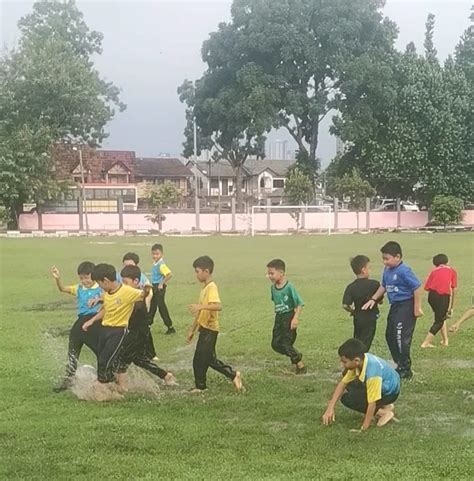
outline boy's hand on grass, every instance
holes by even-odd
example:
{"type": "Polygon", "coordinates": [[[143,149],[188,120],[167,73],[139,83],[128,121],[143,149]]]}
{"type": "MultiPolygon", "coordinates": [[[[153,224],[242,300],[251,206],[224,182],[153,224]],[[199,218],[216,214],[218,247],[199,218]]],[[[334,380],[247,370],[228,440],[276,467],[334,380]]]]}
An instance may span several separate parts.
{"type": "Polygon", "coordinates": [[[333,408],[327,408],[327,409],[322,418],[322,421],[325,426],[327,426],[334,422],[335,422],[335,412],[333,408]]]}
{"type": "Polygon", "coordinates": [[[290,326],[290,330],[296,330],[298,326],[298,318],[294,317],[291,321],[290,326]]]}
{"type": "Polygon", "coordinates": [[[459,328],[459,326],[455,324],[454,324],[449,328],[449,332],[453,332],[454,333],[458,332],[459,328]]]}
{"type": "Polygon", "coordinates": [[[424,314],[421,308],[417,308],[416,310],[415,308],[414,314],[415,318],[418,318],[423,316],[424,314]]]}
{"type": "Polygon", "coordinates": [[[57,267],[55,266],[54,265],[51,269],[51,273],[54,279],[60,279],[60,273],[57,267]]]}
{"type": "Polygon", "coordinates": [[[201,311],[202,307],[201,305],[197,304],[191,304],[189,305],[188,306],[188,310],[191,314],[196,315],[201,311]]]}

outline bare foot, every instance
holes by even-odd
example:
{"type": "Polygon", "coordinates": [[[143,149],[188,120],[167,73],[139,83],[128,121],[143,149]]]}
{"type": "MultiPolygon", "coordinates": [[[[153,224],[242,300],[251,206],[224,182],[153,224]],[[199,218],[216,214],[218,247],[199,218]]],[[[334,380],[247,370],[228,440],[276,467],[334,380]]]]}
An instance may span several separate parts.
{"type": "Polygon", "coordinates": [[[393,410],[386,410],[380,409],[377,413],[377,417],[379,418],[377,423],[377,427],[382,427],[384,426],[394,419],[394,414],[393,410]]]}
{"type": "Polygon", "coordinates": [[[448,347],[449,345],[449,341],[443,341],[443,340],[439,343],[444,347],[448,347]]]}
{"type": "Polygon", "coordinates": [[[460,327],[455,324],[453,325],[449,328],[449,332],[454,332],[454,333],[458,332],[459,328],[460,327]]]}
{"type": "Polygon", "coordinates": [[[178,384],[178,383],[174,375],[170,372],[168,372],[163,380],[165,385],[168,386],[177,386],[178,384]]]}
{"type": "Polygon", "coordinates": [[[241,392],[243,389],[242,381],[241,379],[241,375],[240,371],[237,371],[235,376],[232,382],[233,382],[234,385],[237,392],[241,392]]]}
{"type": "Polygon", "coordinates": [[[206,391],[208,390],[206,389],[204,389],[194,388],[189,391],[192,394],[202,394],[206,391]]]}
{"type": "Polygon", "coordinates": [[[430,343],[422,343],[421,346],[421,348],[425,349],[426,348],[435,348],[436,346],[434,344],[430,343]]]}

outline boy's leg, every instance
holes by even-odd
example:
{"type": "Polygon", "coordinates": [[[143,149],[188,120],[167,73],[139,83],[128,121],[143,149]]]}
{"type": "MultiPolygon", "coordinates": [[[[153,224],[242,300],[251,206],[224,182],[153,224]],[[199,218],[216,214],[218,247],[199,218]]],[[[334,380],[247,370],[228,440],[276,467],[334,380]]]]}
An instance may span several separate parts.
{"type": "Polygon", "coordinates": [[[387,320],[387,326],[385,335],[387,344],[393,359],[396,364],[398,365],[400,361],[400,352],[397,341],[397,336],[399,327],[398,324],[398,315],[399,307],[397,304],[393,304],[390,308],[387,320]]]}
{"type": "Polygon", "coordinates": [[[397,326],[401,325],[397,333],[397,339],[400,352],[400,360],[398,364],[398,371],[401,378],[410,379],[413,374],[411,370],[411,359],[410,352],[412,340],[416,324],[416,319],[414,315],[414,299],[403,303],[402,308],[400,311],[400,320],[397,326]]]}
{"type": "Polygon", "coordinates": [[[152,334],[150,328],[149,330],[146,337],[145,344],[145,351],[146,357],[150,358],[151,359],[155,358],[157,354],[155,349],[152,334]]]}
{"type": "Polygon", "coordinates": [[[302,354],[296,350],[293,346],[297,336],[297,331],[290,329],[291,320],[294,314],[292,313],[279,314],[275,320],[272,342],[272,348],[279,353],[290,357],[292,364],[298,364],[302,359],[302,354]]]}
{"type": "Polygon", "coordinates": [[[173,329],[172,322],[168,309],[165,302],[166,286],[164,286],[163,289],[157,289],[157,300],[159,312],[164,324],[169,330],[173,329]]]}
{"type": "Polygon", "coordinates": [[[73,325],[71,329],[69,334],[68,353],[68,357],[66,371],[66,377],[70,378],[74,376],[77,370],[78,362],[79,358],[84,342],[84,338],[83,334],[82,325],[86,322],[89,317],[84,316],[80,316],[73,325]]]}
{"type": "Polygon", "coordinates": [[[215,331],[211,331],[210,338],[210,346],[212,346],[212,350],[211,354],[209,367],[213,369],[227,377],[228,379],[233,380],[237,373],[233,370],[231,366],[226,364],[217,358],[215,348],[218,334],[219,333],[215,331]]]}
{"type": "Polygon", "coordinates": [[[366,352],[370,351],[371,345],[375,336],[376,328],[376,321],[362,321],[362,322],[354,320],[354,337],[362,342],[366,348],[366,352]]]}
{"type": "Polygon", "coordinates": [[[158,287],[155,283],[152,287],[152,289],[153,295],[150,302],[149,315],[149,324],[152,325],[154,321],[154,317],[155,317],[158,305],[158,287]]]}
{"type": "Polygon", "coordinates": [[[193,367],[196,389],[203,390],[207,388],[206,381],[207,370],[208,370],[212,356],[213,341],[212,336],[212,331],[201,328],[199,332],[199,335],[193,360],[193,367]]]}
{"type": "Polygon", "coordinates": [[[127,333],[127,329],[123,328],[103,327],[100,344],[100,349],[97,360],[97,373],[99,382],[105,384],[113,382],[115,378],[114,373],[119,367],[121,352],[127,333]]]}
{"type": "Polygon", "coordinates": [[[359,381],[353,381],[347,385],[347,388],[341,398],[341,403],[350,409],[362,413],[366,413],[368,404],[367,401],[367,393],[365,384],[359,381]]]}
{"type": "Polygon", "coordinates": [[[443,322],[443,325],[441,329],[441,334],[442,340],[441,342],[443,346],[448,346],[449,344],[448,331],[447,327],[446,322],[443,322]]]}

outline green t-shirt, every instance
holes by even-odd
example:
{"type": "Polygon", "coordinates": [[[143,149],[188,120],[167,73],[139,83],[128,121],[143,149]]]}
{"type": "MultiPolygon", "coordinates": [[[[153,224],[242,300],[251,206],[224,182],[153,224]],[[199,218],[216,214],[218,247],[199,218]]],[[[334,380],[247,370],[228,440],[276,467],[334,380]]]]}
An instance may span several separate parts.
{"type": "Polygon", "coordinates": [[[274,303],[275,307],[275,313],[285,313],[294,311],[297,306],[305,306],[303,301],[292,284],[288,280],[285,285],[281,288],[277,288],[273,283],[271,289],[271,298],[274,303]]]}

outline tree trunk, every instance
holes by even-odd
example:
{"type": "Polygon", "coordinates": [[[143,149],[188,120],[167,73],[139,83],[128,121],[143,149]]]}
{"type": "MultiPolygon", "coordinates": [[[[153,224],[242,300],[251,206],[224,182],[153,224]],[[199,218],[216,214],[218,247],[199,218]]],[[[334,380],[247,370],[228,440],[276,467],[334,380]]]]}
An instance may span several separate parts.
{"type": "Polygon", "coordinates": [[[243,164],[238,164],[235,169],[236,177],[236,202],[237,212],[243,212],[243,205],[242,198],[243,200],[242,189],[242,176],[243,164]]]}
{"type": "Polygon", "coordinates": [[[360,230],[359,215],[359,210],[356,211],[357,221],[357,232],[361,231],[360,230]]]}

